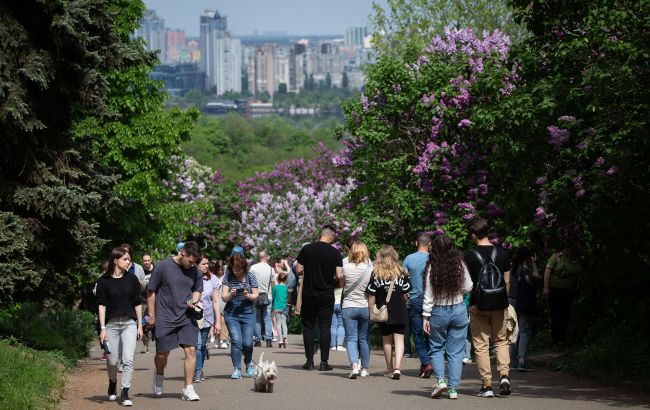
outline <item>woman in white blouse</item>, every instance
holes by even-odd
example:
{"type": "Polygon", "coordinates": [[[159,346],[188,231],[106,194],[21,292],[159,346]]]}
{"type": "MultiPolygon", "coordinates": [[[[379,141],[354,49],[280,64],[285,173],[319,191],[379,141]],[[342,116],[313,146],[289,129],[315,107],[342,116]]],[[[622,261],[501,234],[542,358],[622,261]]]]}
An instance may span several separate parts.
{"type": "Polygon", "coordinates": [[[437,398],[448,392],[450,399],[456,399],[462,373],[465,342],[467,333],[468,317],[463,298],[464,294],[472,290],[472,282],[468,271],[463,261],[463,257],[456,248],[451,238],[441,234],[433,239],[427,265],[425,269],[425,286],[423,310],[423,329],[429,336],[429,341],[433,370],[438,380],[430,397],[437,398]],[[448,383],[444,378],[444,358],[446,352],[448,362],[448,383]]]}

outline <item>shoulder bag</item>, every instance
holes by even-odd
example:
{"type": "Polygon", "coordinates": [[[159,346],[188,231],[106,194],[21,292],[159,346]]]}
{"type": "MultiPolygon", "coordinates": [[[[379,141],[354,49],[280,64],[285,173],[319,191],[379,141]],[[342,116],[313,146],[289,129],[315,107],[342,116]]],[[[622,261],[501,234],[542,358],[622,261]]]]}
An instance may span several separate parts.
{"type": "Polygon", "coordinates": [[[380,308],[377,307],[376,302],[372,307],[370,313],[370,321],[377,323],[384,323],[388,321],[388,311],[387,307],[390,300],[394,288],[395,282],[393,279],[390,284],[386,299],[386,303],[380,308]]]}
{"type": "MultiPolygon", "coordinates": [[[[267,292],[259,292],[258,298],[256,301],[256,306],[259,307],[265,307],[269,305],[270,303],[267,292]]],[[[269,268],[271,269],[268,286],[267,287],[267,291],[270,290],[270,286],[273,276],[273,268],[269,268]]]]}

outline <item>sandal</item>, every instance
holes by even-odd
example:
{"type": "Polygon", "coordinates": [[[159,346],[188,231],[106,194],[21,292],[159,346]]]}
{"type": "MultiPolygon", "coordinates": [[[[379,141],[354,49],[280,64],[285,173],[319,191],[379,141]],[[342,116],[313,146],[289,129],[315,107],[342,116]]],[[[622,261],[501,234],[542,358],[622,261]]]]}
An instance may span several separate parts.
{"type": "Polygon", "coordinates": [[[395,369],[390,377],[391,379],[395,380],[399,380],[401,376],[401,372],[400,369],[395,369]]]}
{"type": "Polygon", "coordinates": [[[392,375],[394,371],[394,369],[388,369],[384,371],[384,377],[392,377],[392,375]]]}

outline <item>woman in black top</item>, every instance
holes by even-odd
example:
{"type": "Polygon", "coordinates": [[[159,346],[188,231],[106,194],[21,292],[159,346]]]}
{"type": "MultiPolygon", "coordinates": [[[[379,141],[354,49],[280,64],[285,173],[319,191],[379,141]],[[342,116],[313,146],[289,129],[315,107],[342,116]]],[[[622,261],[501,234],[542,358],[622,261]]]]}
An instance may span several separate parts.
{"type": "Polygon", "coordinates": [[[387,369],[384,374],[393,379],[399,379],[401,375],[401,364],[404,352],[404,328],[409,319],[406,303],[411,286],[406,272],[402,266],[397,253],[392,246],[384,245],[377,254],[372,276],[365,293],[369,294],[368,303],[370,310],[375,304],[379,308],[387,304],[388,316],[388,321],[379,325],[383,339],[383,348],[387,369]],[[386,302],[391,282],[394,282],[392,294],[388,303],[386,302]],[[395,346],[395,367],[392,362],[392,347],[393,341],[395,346]]]}
{"type": "Polygon", "coordinates": [[[116,400],[117,368],[119,357],[119,345],[122,344],[122,361],[123,365],[121,399],[122,406],[133,406],[128,394],[131,383],[136,342],[142,338],[142,315],[140,282],[136,276],[127,272],[132,258],[124,248],[114,248],[110,254],[107,271],[98,279],[96,294],[98,306],[100,333],[100,340],[108,354],[107,369],[109,379],[108,398],[112,401],[116,400]]]}

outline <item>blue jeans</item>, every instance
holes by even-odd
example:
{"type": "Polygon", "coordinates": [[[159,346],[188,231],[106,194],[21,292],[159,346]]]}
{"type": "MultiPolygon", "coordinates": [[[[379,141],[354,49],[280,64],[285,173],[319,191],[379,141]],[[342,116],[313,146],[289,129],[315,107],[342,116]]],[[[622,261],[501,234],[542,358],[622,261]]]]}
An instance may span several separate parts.
{"type": "Polygon", "coordinates": [[[252,362],[253,346],[253,335],[256,321],[255,320],[255,312],[232,314],[225,312],[225,321],[229,332],[231,343],[231,357],[234,369],[241,369],[242,352],[244,357],[244,364],[247,365],[252,362]]]}
{"type": "Polygon", "coordinates": [[[344,338],[346,333],[344,329],[344,326],[341,314],[341,304],[334,304],[334,311],[332,316],[331,331],[331,336],[330,347],[341,346],[343,345],[344,338]]]}
{"type": "Polygon", "coordinates": [[[343,323],[347,340],[347,351],[350,362],[355,367],[359,359],[359,352],[361,357],[361,367],[366,370],[369,365],[370,353],[370,349],[368,341],[369,319],[369,313],[368,308],[351,307],[342,309],[342,313],[343,323]]]}
{"type": "Polygon", "coordinates": [[[465,353],[465,343],[467,335],[468,319],[467,311],[464,301],[458,304],[447,306],[433,306],[429,320],[430,326],[429,343],[432,354],[432,360],[433,370],[438,379],[444,378],[444,360],[445,352],[447,355],[448,367],[448,384],[449,388],[457,389],[460,383],[463,365],[462,361],[465,353]]]}
{"type": "Polygon", "coordinates": [[[519,358],[525,358],[527,353],[528,345],[533,332],[533,324],[534,318],[533,314],[516,311],[517,315],[519,330],[518,338],[516,343],[511,345],[510,348],[511,365],[516,365],[519,358]]]}
{"type": "Polygon", "coordinates": [[[203,328],[199,330],[198,339],[196,346],[196,360],[195,371],[202,371],[203,367],[207,354],[207,340],[210,328],[203,328]]]}
{"type": "Polygon", "coordinates": [[[431,363],[431,355],[429,349],[429,344],[425,337],[423,329],[422,310],[423,301],[420,298],[410,301],[408,312],[410,324],[410,330],[413,337],[416,350],[422,366],[426,365],[431,363]]]}
{"type": "Polygon", "coordinates": [[[264,328],[264,340],[271,341],[273,337],[273,328],[271,312],[272,312],[272,305],[270,304],[264,307],[256,307],[255,339],[255,340],[260,341],[262,340],[262,325],[264,328]]]}

